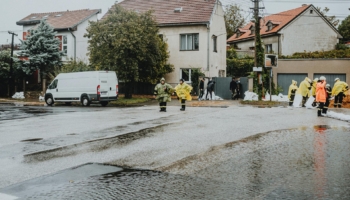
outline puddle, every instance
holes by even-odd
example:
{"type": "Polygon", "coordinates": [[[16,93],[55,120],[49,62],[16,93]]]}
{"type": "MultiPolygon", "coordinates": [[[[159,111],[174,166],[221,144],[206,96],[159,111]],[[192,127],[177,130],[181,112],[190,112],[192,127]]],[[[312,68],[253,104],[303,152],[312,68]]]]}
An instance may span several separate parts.
{"type": "Polygon", "coordinates": [[[31,139],[22,140],[19,142],[30,142],[39,141],[43,139],[44,138],[33,138],[31,139]]]}
{"type": "Polygon", "coordinates": [[[202,153],[187,157],[157,171],[137,169],[118,169],[114,171],[95,173],[100,167],[88,168],[80,171],[79,167],[69,175],[55,174],[50,176],[29,181],[0,190],[1,193],[22,197],[24,199],[147,199],[262,199],[350,199],[350,127],[335,127],[324,125],[315,125],[317,126],[274,131],[263,133],[218,146],[213,147],[202,153]]]}

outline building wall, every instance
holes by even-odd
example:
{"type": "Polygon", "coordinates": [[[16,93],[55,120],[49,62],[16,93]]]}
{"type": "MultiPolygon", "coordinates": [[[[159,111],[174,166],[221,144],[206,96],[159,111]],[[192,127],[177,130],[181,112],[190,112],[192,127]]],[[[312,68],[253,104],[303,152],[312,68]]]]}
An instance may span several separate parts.
{"type": "Polygon", "coordinates": [[[307,10],[293,22],[280,31],[281,37],[280,35],[282,51],[282,55],[291,55],[296,52],[301,52],[326,51],[333,50],[338,42],[337,34],[313,9],[312,7],[307,10]],[[313,13],[311,15],[310,10],[313,10],[313,13]]]}
{"type": "Polygon", "coordinates": [[[218,3],[219,4],[216,4],[214,12],[212,16],[210,24],[209,53],[209,70],[206,74],[206,76],[211,77],[226,77],[226,31],[225,22],[223,17],[224,13],[222,6],[218,3]],[[214,44],[212,36],[216,36],[217,38],[217,52],[214,52],[214,44]],[[221,70],[221,74],[219,74],[220,72],[221,70]]]}
{"type": "Polygon", "coordinates": [[[180,27],[175,25],[174,27],[160,27],[159,33],[163,35],[163,39],[168,43],[168,50],[170,54],[170,57],[168,61],[170,64],[174,65],[174,72],[170,73],[165,76],[167,83],[178,83],[181,76],[181,69],[197,68],[205,70],[207,65],[207,38],[208,34],[206,26],[184,26],[180,27]],[[199,50],[187,51],[180,51],[180,34],[190,34],[193,33],[199,33],[199,50]]]}
{"type": "MultiPolygon", "coordinates": [[[[278,46],[278,36],[271,36],[267,37],[263,37],[262,40],[263,47],[265,48],[265,45],[272,44],[272,51],[277,54],[278,54],[279,50],[280,50],[278,46]]],[[[254,38],[253,39],[245,41],[239,42],[238,41],[237,46],[240,50],[241,51],[251,51],[250,48],[251,47],[255,47],[255,43],[254,38]]]]}
{"type": "Polygon", "coordinates": [[[277,73],[288,74],[301,74],[306,73],[310,79],[314,79],[314,73],[323,74],[346,74],[346,79],[349,84],[350,82],[350,59],[296,59],[292,59],[284,60],[280,59],[278,62],[278,67],[273,69],[273,79],[274,83],[277,83],[277,73]]]}

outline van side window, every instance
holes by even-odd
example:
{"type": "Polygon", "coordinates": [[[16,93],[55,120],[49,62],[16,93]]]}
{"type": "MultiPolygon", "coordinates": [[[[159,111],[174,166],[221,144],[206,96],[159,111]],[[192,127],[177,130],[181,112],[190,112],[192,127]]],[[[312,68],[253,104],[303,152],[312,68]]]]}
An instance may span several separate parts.
{"type": "Polygon", "coordinates": [[[49,89],[55,89],[57,86],[58,80],[57,79],[53,81],[49,87],[49,89]]]}

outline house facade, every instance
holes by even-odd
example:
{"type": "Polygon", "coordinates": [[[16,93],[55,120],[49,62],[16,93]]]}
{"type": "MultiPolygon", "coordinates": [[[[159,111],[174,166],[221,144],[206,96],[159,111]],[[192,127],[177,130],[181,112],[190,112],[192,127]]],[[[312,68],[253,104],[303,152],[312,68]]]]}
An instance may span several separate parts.
{"type": "MultiPolygon", "coordinates": [[[[336,45],[342,37],[334,26],[312,5],[305,5],[304,3],[301,7],[268,16],[261,19],[261,28],[260,32],[262,41],[265,48],[265,53],[273,53],[281,55],[292,55],[293,53],[300,52],[328,51],[334,49],[336,45]]],[[[254,41],[254,23],[251,22],[239,30],[231,37],[227,41],[227,43],[235,48],[239,51],[254,51],[255,42],[254,41]]]]}
{"type": "Polygon", "coordinates": [[[216,0],[169,0],[165,2],[164,0],[150,0],[146,1],[140,0],[124,0],[118,4],[126,9],[142,12],[152,10],[159,27],[159,33],[167,43],[170,56],[168,62],[174,66],[174,71],[165,77],[168,83],[178,84],[180,78],[184,78],[187,82],[191,83],[191,73],[193,69],[200,69],[208,77],[226,77],[226,30],[223,15],[224,15],[221,2],[216,0]]]}
{"type": "Polygon", "coordinates": [[[53,27],[56,32],[56,36],[60,41],[60,50],[64,51],[65,55],[62,59],[63,61],[67,61],[70,59],[75,59],[82,60],[88,63],[88,39],[83,37],[89,24],[89,21],[97,21],[97,15],[102,11],[99,9],[92,10],[86,9],[83,10],[78,10],[57,12],[43,13],[33,13],[24,18],[17,22],[17,25],[23,26],[23,40],[25,40],[31,29],[35,29],[42,19],[46,19],[48,23],[53,27]]]}

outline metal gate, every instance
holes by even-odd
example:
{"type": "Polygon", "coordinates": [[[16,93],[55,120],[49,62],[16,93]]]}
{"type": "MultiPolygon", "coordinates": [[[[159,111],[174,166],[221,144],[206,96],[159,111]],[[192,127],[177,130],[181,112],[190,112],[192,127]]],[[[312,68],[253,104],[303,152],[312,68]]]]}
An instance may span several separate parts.
{"type": "Polygon", "coordinates": [[[231,91],[229,90],[230,86],[230,81],[231,83],[232,79],[231,77],[213,77],[213,80],[216,82],[215,85],[214,89],[215,95],[220,97],[224,99],[231,99],[231,91]]]}
{"type": "Polygon", "coordinates": [[[342,81],[346,82],[346,74],[322,74],[318,73],[316,74],[315,72],[314,77],[315,78],[320,78],[320,76],[324,76],[326,77],[326,81],[328,85],[329,83],[332,88],[333,88],[335,80],[335,78],[339,78],[342,81]]]}
{"type": "Polygon", "coordinates": [[[292,81],[293,80],[297,81],[297,85],[299,86],[299,84],[309,75],[307,74],[277,74],[277,87],[283,88],[282,89],[282,94],[286,95],[288,94],[289,86],[291,85],[292,81]]]}

